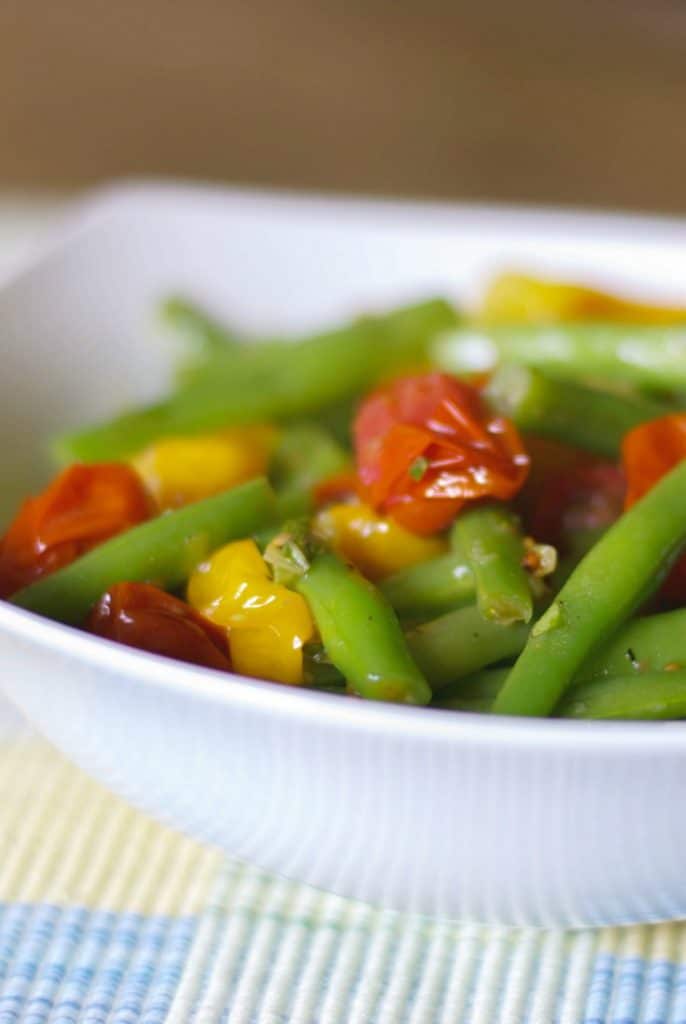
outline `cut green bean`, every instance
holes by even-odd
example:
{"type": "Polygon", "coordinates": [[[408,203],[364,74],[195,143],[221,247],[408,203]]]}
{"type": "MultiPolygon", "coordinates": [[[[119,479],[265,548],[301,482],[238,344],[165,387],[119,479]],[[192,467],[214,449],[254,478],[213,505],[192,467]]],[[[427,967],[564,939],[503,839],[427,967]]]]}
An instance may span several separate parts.
{"type": "MultiPolygon", "coordinates": [[[[686,718],[686,670],[634,673],[630,675],[605,677],[574,685],[555,709],[554,716],[566,718],[614,720],[666,720],[686,718]]],[[[451,692],[443,692],[432,702],[432,706],[452,710],[482,713],[489,713],[507,670],[497,669],[483,672],[462,681],[464,685],[451,692]]]]}
{"type": "Polygon", "coordinates": [[[197,305],[181,296],[169,296],[161,305],[160,312],[163,322],[174,330],[195,357],[208,358],[235,348],[239,343],[238,338],[232,332],[212,318],[197,305]]]}
{"type": "Polygon", "coordinates": [[[505,625],[485,619],[474,605],[462,608],[416,627],[407,634],[408,645],[413,656],[434,690],[438,690],[460,678],[503,660],[512,658],[519,654],[526,642],[529,631],[527,626],[521,622],[510,625],[505,625]]]}
{"type": "Polygon", "coordinates": [[[608,676],[623,676],[634,672],[638,673],[645,672],[655,673],[669,667],[686,669],[686,609],[678,609],[673,611],[641,617],[628,622],[581,665],[576,677],[586,680],[608,676]]]}
{"type": "Polygon", "coordinates": [[[398,310],[385,316],[368,317],[339,330],[290,344],[246,346],[244,354],[213,362],[212,372],[167,400],[146,409],[125,414],[112,421],[56,439],[54,453],[63,460],[95,461],[121,458],[164,436],[198,433],[234,425],[307,416],[370,388],[381,377],[425,357],[430,339],[457,321],[457,314],[448,303],[438,299],[398,310]]]}
{"type": "Polygon", "coordinates": [[[527,644],[496,699],[494,711],[504,714],[541,716],[551,713],[580,667],[605,638],[613,633],[659,585],[686,542],[686,462],[681,462],[611,527],[573,572],[553,602],[534,626],[527,644]]]}
{"type": "Polygon", "coordinates": [[[584,322],[552,325],[521,324],[460,327],[438,339],[432,347],[432,358],[441,369],[457,373],[481,372],[492,369],[498,362],[518,363],[551,372],[557,376],[572,379],[606,378],[613,381],[625,380],[643,387],[671,390],[686,386],[686,325],[667,326],[584,322]]]}
{"type": "MultiPolygon", "coordinates": [[[[466,607],[409,630],[405,634],[410,651],[440,698],[454,695],[483,696],[480,680],[482,676],[490,681],[486,693],[493,699],[496,691],[493,680],[503,681],[509,669],[481,669],[489,664],[517,657],[526,642],[527,628],[521,624],[506,626],[485,621],[476,607],[466,607]]],[[[322,665],[315,651],[306,658],[313,685],[319,685],[320,681],[333,685],[343,686],[344,678],[339,669],[326,658],[322,665]]]]}
{"type": "Polygon", "coordinates": [[[356,395],[332,404],[316,413],[316,422],[324,429],[346,450],[350,450],[352,445],[352,426],[353,420],[360,396],[356,395]]]}
{"type": "MultiPolygon", "coordinates": [[[[177,377],[177,393],[212,391],[219,381],[229,382],[237,378],[243,379],[242,375],[251,372],[257,372],[257,368],[267,367],[274,356],[278,362],[282,351],[283,341],[255,339],[251,340],[245,339],[241,345],[228,346],[222,350],[217,350],[212,354],[200,359],[186,361],[177,377]]],[[[227,382],[228,387],[233,386],[227,382]]]]}
{"type": "Polygon", "coordinates": [[[609,526],[593,527],[581,527],[566,531],[564,539],[564,554],[558,562],[555,570],[551,578],[551,582],[555,590],[559,591],[579,563],[610,527],[609,526]]]}
{"type": "Polygon", "coordinates": [[[346,686],[344,678],[336,666],[331,663],[323,646],[316,643],[306,644],[303,653],[304,678],[307,685],[317,689],[325,689],[330,692],[345,692],[346,686]]]}
{"type": "Polygon", "coordinates": [[[381,581],[380,588],[401,618],[424,621],[475,601],[474,576],[460,553],[451,552],[401,570],[381,581]]]}
{"type": "Polygon", "coordinates": [[[676,671],[648,672],[599,679],[574,686],[554,711],[556,716],[568,718],[632,720],[656,720],[686,718],[686,670],[676,671]]]}
{"type": "Polygon", "coordinates": [[[244,538],[274,519],[275,511],[274,494],[266,480],[257,478],[235,488],[148,521],[112,538],[65,567],[21,590],[11,598],[14,604],[62,622],[78,625],[82,623],[91,608],[108,588],[118,582],[148,582],[170,590],[181,585],[196,565],[218,547],[234,539],[244,538]]]}
{"type": "MultiPolygon", "coordinates": [[[[628,622],[607,642],[603,642],[596,652],[580,666],[565,702],[571,701],[576,689],[594,681],[621,679],[626,677],[643,675],[654,677],[686,671],[686,608],[638,618],[628,622]]],[[[474,698],[494,700],[509,672],[509,668],[486,669],[460,678],[440,690],[440,706],[453,706],[448,703],[454,699],[456,707],[461,700],[474,698]]]]}
{"type": "Polygon", "coordinates": [[[489,711],[510,669],[499,667],[481,670],[460,679],[441,689],[432,704],[436,706],[447,707],[457,707],[461,701],[479,701],[483,703],[485,709],[489,711]]]}
{"type": "Polygon", "coordinates": [[[457,695],[440,699],[434,701],[431,706],[436,708],[448,710],[480,714],[487,714],[491,713],[492,699],[488,697],[481,697],[477,696],[473,697],[457,695]]]}
{"type": "Polygon", "coordinates": [[[382,594],[355,570],[330,553],[315,554],[308,571],[296,583],[296,588],[307,600],[318,628],[323,644],[332,663],[341,673],[354,693],[364,698],[426,705],[431,698],[431,691],[420,670],[413,660],[394,612],[382,594]]]}
{"type": "Polygon", "coordinates": [[[452,536],[456,547],[462,554],[473,573],[478,607],[484,618],[507,625],[516,622],[529,622],[533,613],[533,600],[528,576],[522,564],[525,552],[523,539],[516,516],[503,503],[489,502],[476,504],[463,510],[458,516],[452,530],[452,536]]]}
{"type": "Polygon", "coordinates": [[[520,429],[582,448],[600,455],[615,458],[619,455],[623,436],[639,424],[666,414],[671,411],[669,406],[638,394],[621,395],[588,387],[572,382],[553,379],[536,370],[521,366],[510,364],[499,367],[493,375],[485,391],[486,397],[496,411],[513,420],[520,429]]]}
{"type": "Polygon", "coordinates": [[[301,515],[312,509],[312,489],[320,482],[327,477],[343,471],[350,467],[350,456],[323,428],[314,423],[303,423],[284,428],[272,456],[269,474],[277,493],[277,506],[280,518],[286,519],[301,515]]]}

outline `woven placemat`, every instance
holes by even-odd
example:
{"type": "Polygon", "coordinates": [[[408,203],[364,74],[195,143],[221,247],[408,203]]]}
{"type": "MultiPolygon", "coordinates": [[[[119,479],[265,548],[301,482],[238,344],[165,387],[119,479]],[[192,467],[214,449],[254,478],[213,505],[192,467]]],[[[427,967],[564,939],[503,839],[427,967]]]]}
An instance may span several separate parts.
{"type": "Polygon", "coordinates": [[[88,778],[41,740],[29,734],[0,743],[0,1024],[157,1024],[166,1020],[175,1024],[373,1024],[558,1024],[686,1024],[686,925],[579,931],[516,931],[428,920],[384,911],[322,893],[225,858],[218,853],[149,820],[88,778]]]}

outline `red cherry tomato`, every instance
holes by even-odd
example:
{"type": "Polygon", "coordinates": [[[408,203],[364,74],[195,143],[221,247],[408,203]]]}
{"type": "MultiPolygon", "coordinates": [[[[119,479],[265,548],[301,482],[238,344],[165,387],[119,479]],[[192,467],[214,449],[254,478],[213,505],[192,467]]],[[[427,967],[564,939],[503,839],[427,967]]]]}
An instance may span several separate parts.
{"type": "Polygon", "coordinates": [[[630,507],[658,482],[665,474],[686,457],[686,413],[675,413],[641,424],[626,435],[622,445],[622,459],[627,478],[626,508],[630,507]]]}
{"type": "Polygon", "coordinates": [[[357,474],[352,470],[338,473],[328,477],[316,484],[313,490],[313,497],[317,505],[323,505],[352,499],[356,497],[358,488],[358,481],[357,474]]]}
{"type": "Polygon", "coordinates": [[[231,670],[226,632],[210,622],[184,602],[149,584],[124,582],[110,588],[91,612],[86,624],[87,630],[100,636],[136,648],[201,666],[224,670],[231,670]]]}
{"type": "Polygon", "coordinates": [[[37,579],[66,565],[104,540],[149,518],[155,513],[152,502],[137,474],[126,464],[113,463],[96,465],[75,465],[60,473],[42,494],[25,500],[6,534],[0,540],[0,597],[6,597],[37,579]]]}
{"type": "MultiPolygon", "coordinates": [[[[629,508],[654,486],[658,481],[686,457],[686,413],[675,413],[641,424],[626,435],[622,445],[622,458],[628,483],[625,506],[629,508]]],[[[671,603],[686,603],[686,556],[682,556],[675,565],[663,585],[661,592],[671,603]]]]}
{"type": "Polygon", "coordinates": [[[528,437],[527,445],[532,461],[531,474],[520,496],[520,508],[528,530],[537,539],[553,544],[563,553],[566,549],[568,540],[574,532],[608,527],[621,515],[626,487],[623,470],[616,464],[556,442],[528,437]]]}
{"type": "Polygon", "coordinates": [[[476,389],[445,374],[429,373],[399,379],[371,395],[362,404],[353,425],[360,495],[376,509],[390,515],[407,528],[419,534],[430,534],[446,527],[466,502],[487,497],[506,500],[514,496],[523,484],[529,470],[529,459],[513,423],[489,413],[476,389]]]}

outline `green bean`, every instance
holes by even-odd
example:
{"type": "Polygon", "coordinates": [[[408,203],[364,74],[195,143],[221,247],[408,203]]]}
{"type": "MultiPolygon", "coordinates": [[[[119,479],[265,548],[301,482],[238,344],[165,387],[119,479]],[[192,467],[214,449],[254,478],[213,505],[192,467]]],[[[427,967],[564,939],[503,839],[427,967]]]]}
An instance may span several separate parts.
{"type": "Polygon", "coordinates": [[[234,379],[244,379],[241,375],[253,372],[268,372],[270,363],[274,358],[278,361],[282,357],[284,341],[254,339],[245,341],[240,345],[227,346],[224,350],[218,350],[204,358],[186,361],[177,377],[177,393],[213,391],[220,381],[226,382],[226,387],[231,387],[234,379]]]}
{"type": "MultiPolygon", "coordinates": [[[[482,669],[482,666],[516,656],[525,644],[527,632],[524,626],[504,626],[484,621],[476,607],[464,608],[406,632],[407,643],[415,659],[437,693],[437,699],[489,697],[492,702],[509,669],[482,669]]],[[[307,655],[308,672],[314,685],[322,683],[343,685],[343,678],[335,667],[326,660],[322,665],[320,655],[316,652],[307,655]]]]}
{"type": "Polygon", "coordinates": [[[304,659],[304,676],[307,686],[318,689],[326,689],[332,692],[344,692],[346,687],[345,680],[339,670],[331,663],[323,646],[316,643],[310,643],[305,646],[303,651],[304,659]]]}
{"type": "Polygon", "coordinates": [[[108,588],[119,582],[149,582],[170,590],[182,584],[196,565],[215,549],[231,540],[248,536],[274,518],[274,494],[265,479],[257,478],[235,488],[151,520],[118,535],[82,556],[71,564],[19,591],[11,600],[17,605],[65,623],[81,624],[90,609],[108,588]]]}
{"type": "Polygon", "coordinates": [[[406,619],[427,620],[475,600],[474,577],[461,554],[452,552],[400,570],[380,582],[379,586],[399,616],[406,619]]]}
{"type": "Polygon", "coordinates": [[[476,697],[454,695],[456,696],[449,697],[432,702],[431,706],[436,708],[448,710],[482,714],[491,714],[492,698],[475,696],[476,697]]]}
{"type": "Polygon", "coordinates": [[[415,627],[407,635],[409,649],[434,690],[438,690],[460,678],[483,668],[519,654],[526,642],[529,630],[524,623],[505,625],[484,619],[476,605],[458,609],[430,622],[415,627]]]}
{"type": "Polygon", "coordinates": [[[609,528],[609,526],[580,527],[566,530],[564,538],[564,553],[558,561],[556,568],[551,577],[551,582],[554,589],[559,591],[579,563],[609,528]]]}
{"type": "Polygon", "coordinates": [[[236,348],[239,343],[237,337],[225,327],[214,320],[199,307],[183,297],[174,295],[167,298],[160,306],[160,311],[163,322],[171,327],[181,338],[196,356],[207,358],[236,348]]]}
{"type": "Polygon", "coordinates": [[[664,477],[609,529],[575,569],[553,602],[534,626],[527,644],[496,699],[494,710],[501,714],[544,716],[552,711],[585,659],[657,588],[686,541],[686,460],[664,477]]]}
{"type": "MultiPolygon", "coordinates": [[[[648,720],[686,718],[686,671],[677,671],[636,672],[630,675],[605,677],[573,685],[553,713],[558,717],[585,719],[648,720]]],[[[483,713],[491,712],[494,700],[508,670],[496,669],[479,673],[462,681],[462,686],[439,694],[431,706],[447,709],[483,713]]]]}
{"type": "Polygon", "coordinates": [[[432,702],[433,706],[450,707],[458,707],[461,701],[481,701],[486,709],[490,711],[491,706],[510,669],[499,667],[481,670],[459,679],[441,689],[436,698],[432,702]]]}
{"type": "Polygon", "coordinates": [[[686,326],[669,326],[582,322],[550,325],[525,324],[465,326],[441,337],[432,345],[432,358],[441,369],[458,373],[479,372],[493,368],[499,361],[517,363],[552,372],[567,379],[607,378],[613,381],[625,380],[643,387],[672,390],[686,385],[686,326]]]}
{"type": "MultiPolygon", "coordinates": [[[[674,670],[686,669],[686,608],[647,616],[628,621],[609,641],[603,643],[594,654],[581,665],[574,678],[572,688],[563,700],[571,700],[576,689],[591,682],[632,676],[658,676],[675,674],[674,670]]],[[[494,700],[509,672],[508,667],[483,670],[458,679],[440,690],[439,703],[476,698],[494,700]]]]}
{"type": "Polygon", "coordinates": [[[324,429],[345,449],[349,450],[352,445],[352,423],[360,396],[356,395],[330,405],[316,413],[316,421],[324,429]]]}
{"type": "Polygon", "coordinates": [[[581,665],[576,677],[586,680],[608,676],[623,676],[635,672],[657,672],[671,666],[686,668],[686,609],[678,609],[673,611],[641,617],[628,622],[581,665]]]}
{"type": "Polygon", "coordinates": [[[566,381],[552,379],[534,369],[508,364],[497,368],[485,391],[487,398],[496,411],[512,419],[520,429],[586,449],[597,454],[613,458],[619,455],[622,440],[625,434],[639,424],[670,412],[669,406],[640,395],[620,395],[566,381]]]}
{"type": "Polygon", "coordinates": [[[280,518],[286,519],[306,513],[312,508],[312,491],[315,485],[327,477],[349,468],[350,456],[323,428],[313,423],[302,423],[284,428],[272,456],[269,474],[277,493],[277,505],[280,518]]]}
{"type": "Polygon", "coordinates": [[[330,553],[315,554],[308,571],[294,585],[308,602],[330,660],[342,673],[352,691],[361,697],[415,704],[427,704],[431,697],[431,690],[410,654],[395,614],[381,593],[357,572],[330,553]]]}
{"type": "Polygon", "coordinates": [[[557,716],[568,718],[642,720],[678,719],[686,717],[686,671],[647,672],[599,679],[574,686],[554,711],[557,716]]]}
{"type": "Polygon", "coordinates": [[[502,503],[489,502],[475,504],[458,515],[452,530],[452,537],[457,548],[463,555],[473,574],[479,610],[484,618],[507,625],[516,622],[529,622],[533,613],[533,600],[528,576],[522,564],[524,556],[524,542],[516,516],[502,503]]]}
{"type": "Polygon", "coordinates": [[[161,436],[204,432],[236,424],[247,424],[267,420],[281,420],[314,414],[328,405],[355,396],[392,371],[424,358],[431,338],[458,320],[451,305],[438,299],[398,310],[385,316],[370,317],[338,330],[291,344],[246,346],[244,354],[213,362],[212,371],[165,402],[118,417],[113,421],[58,438],[53,447],[59,459],[90,461],[115,459],[137,451],[161,436]]]}

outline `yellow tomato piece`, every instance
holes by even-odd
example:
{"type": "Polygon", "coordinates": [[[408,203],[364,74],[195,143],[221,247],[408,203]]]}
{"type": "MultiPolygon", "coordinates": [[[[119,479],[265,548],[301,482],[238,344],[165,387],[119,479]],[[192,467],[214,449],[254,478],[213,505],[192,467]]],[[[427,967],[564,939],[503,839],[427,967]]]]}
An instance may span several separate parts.
{"type": "Polygon", "coordinates": [[[303,677],[303,660],[302,647],[290,646],[282,633],[273,627],[249,628],[230,630],[229,641],[232,663],[235,671],[243,675],[294,685],[302,684],[303,677]]]}
{"type": "Polygon", "coordinates": [[[228,626],[241,605],[241,601],[249,586],[254,590],[256,586],[268,582],[267,568],[256,544],[250,539],[230,543],[214,552],[208,560],[200,564],[190,576],[187,589],[187,597],[190,604],[200,612],[219,624],[228,626]]]}
{"type": "Polygon", "coordinates": [[[187,594],[189,603],[213,622],[229,629],[229,643],[234,667],[239,673],[296,685],[303,681],[302,647],[313,636],[314,627],[307,603],[302,596],[273,581],[256,544],[251,539],[228,543],[195,569],[189,580],[187,594]]]}
{"type": "Polygon", "coordinates": [[[378,580],[408,566],[430,559],[444,552],[448,545],[442,538],[418,536],[406,530],[390,518],[377,515],[371,508],[361,503],[331,505],[321,510],[316,516],[313,524],[315,533],[339,554],[358,568],[361,573],[371,580],[378,580]]]}
{"type": "Polygon", "coordinates": [[[237,428],[210,435],[200,435],[196,437],[174,437],[161,439],[131,458],[132,464],[161,508],[175,508],[210,496],[265,472],[277,432],[271,427],[258,425],[250,428],[237,428]]]}
{"type": "Polygon", "coordinates": [[[638,323],[668,324],[686,321],[686,308],[652,305],[628,300],[590,288],[565,282],[558,282],[516,273],[503,273],[493,280],[484,297],[480,319],[489,323],[526,323],[605,320],[638,323]]]}

